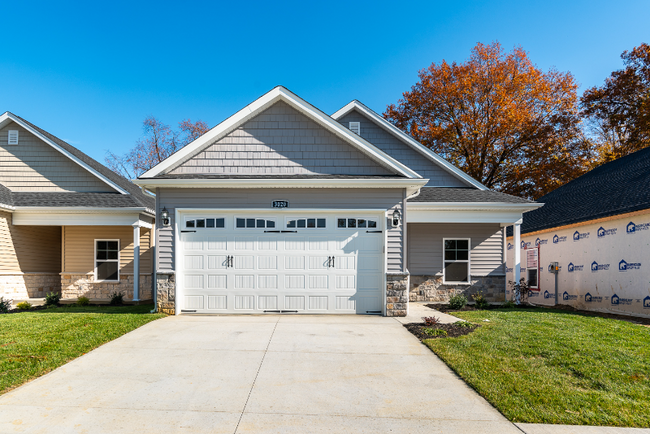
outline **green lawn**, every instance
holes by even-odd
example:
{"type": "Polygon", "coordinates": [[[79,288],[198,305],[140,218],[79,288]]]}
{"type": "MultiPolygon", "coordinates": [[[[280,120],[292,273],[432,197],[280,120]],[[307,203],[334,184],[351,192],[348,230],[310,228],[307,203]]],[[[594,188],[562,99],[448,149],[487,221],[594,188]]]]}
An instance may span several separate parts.
{"type": "Polygon", "coordinates": [[[104,306],[74,307],[63,307],[24,313],[0,315],[0,394],[12,389],[27,381],[42,375],[103,344],[158,318],[165,316],[164,314],[148,314],[154,305],[115,307],[104,306]]]}
{"type": "Polygon", "coordinates": [[[497,310],[461,312],[452,315],[482,325],[470,335],[457,338],[425,340],[426,344],[469,384],[513,422],[640,427],[650,427],[650,328],[627,322],[546,309],[501,309],[497,310]]]}

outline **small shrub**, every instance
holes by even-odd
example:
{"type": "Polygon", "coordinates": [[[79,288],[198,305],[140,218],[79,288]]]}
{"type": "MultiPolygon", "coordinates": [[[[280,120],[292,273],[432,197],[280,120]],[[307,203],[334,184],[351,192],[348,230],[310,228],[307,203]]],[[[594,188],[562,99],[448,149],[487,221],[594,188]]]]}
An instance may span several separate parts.
{"type": "Polygon", "coordinates": [[[437,317],[431,316],[433,317],[422,317],[422,319],[424,322],[426,326],[432,326],[440,323],[440,319],[437,317]]]}
{"type": "Polygon", "coordinates": [[[514,308],[515,306],[515,305],[514,301],[510,300],[509,300],[502,304],[502,308],[514,308]]]}
{"type": "Polygon", "coordinates": [[[25,301],[18,303],[16,306],[17,309],[22,310],[29,310],[32,306],[29,302],[25,301]]]}
{"type": "Polygon", "coordinates": [[[471,323],[466,321],[458,321],[452,324],[455,325],[455,326],[463,328],[471,328],[475,326],[471,323]]]}
{"type": "Polygon", "coordinates": [[[54,307],[58,305],[60,301],[61,297],[60,293],[51,292],[46,295],[45,300],[45,306],[50,307],[50,306],[54,307]]]}
{"type": "Polygon", "coordinates": [[[0,296],[0,313],[8,313],[11,308],[11,299],[6,299],[5,301],[4,297],[0,296]]]}
{"type": "Polygon", "coordinates": [[[462,294],[456,294],[449,299],[449,305],[451,309],[454,309],[459,310],[465,307],[466,306],[468,301],[466,297],[462,294]]]}
{"type": "Polygon", "coordinates": [[[447,331],[440,329],[427,328],[423,330],[424,333],[430,336],[436,337],[439,336],[446,336],[448,335],[447,331]]]}
{"type": "Polygon", "coordinates": [[[88,305],[90,301],[89,298],[85,297],[86,296],[82,296],[78,298],[77,303],[76,301],[77,306],[86,306],[88,305]]]}
{"type": "Polygon", "coordinates": [[[124,294],[121,292],[113,292],[115,293],[111,294],[110,305],[114,305],[114,306],[123,304],[123,300],[124,294]]]}
{"type": "Polygon", "coordinates": [[[475,303],[475,307],[478,309],[485,309],[489,307],[489,304],[487,300],[483,294],[482,291],[478,290],[476,294],[472,295],[472,297],[475,303]]]}

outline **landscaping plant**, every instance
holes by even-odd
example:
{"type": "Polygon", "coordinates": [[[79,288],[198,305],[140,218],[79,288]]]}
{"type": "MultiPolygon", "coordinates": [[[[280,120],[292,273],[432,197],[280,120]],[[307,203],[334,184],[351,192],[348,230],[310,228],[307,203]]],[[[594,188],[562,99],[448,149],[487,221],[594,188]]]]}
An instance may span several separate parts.
{"type": "Polygon", "coordinates": [[[456,326],[464,328],[470,328],[474,327],[474,324],[471,323],[466,321],[458,321],[454,323],[452,323],[456,326]]]}
{"type": "Polygon", "coordinates": [[[502,304],[501,307],[504,308],[514,308],[515,306],[515,305],[514,301],[510,300],[508,300],[502,304]]]}
{"type": "Polygon", "coordinates": [[[476,294],[472,295],[472,297],[475,303],[475,307],[478,309],[487,309],[489,306],[489,304],[483,293],[479,290],[476,294]]]}
{"type": "Polygon", "coordinates": [[[430,317],[422,317],[422,319],[424,322],[426,326],[432,326],[440,323],[440,319],[437,317],[432,316],[430,317]]]}
{"type": "Polygon", "coordinates": [[[447,336],[448,335],[447,331],[440,329],[439,329],[428,328],[423,330],[425,334],[426,334],[433,337],[443,336],[447,336]]]}
{"type": "Polygon", "coordinates": [[[21,302],[19,302],[16,306],[17,309],[22,310],[29,310],[32,306],[29,302],[25,301],[21,302]]]}
{"type": "Polygon", "coordinates": [[[115,293],[111,294],[110,305],[121,305],[123,304],[123,300],[124,294],[121,292],[113,292],[115,293]]]}
{"type": "Polygon", "coordinates": [[[465,307],[466,306],[468,301],[466,297],[462,294],[457,294],[449,298],[449,305],[451,309],[454,309],[459,310],[465,307]]]}
{"type": "Polygon", "coordinates": [[[61,294],[57,292],[51,292],[46,295],[45,300],[45,306],[49,307],[52,306],[57,306],[59,303],[61,298],[61,294]]]}
{"type": "Polygon", "coordinates": [[[77,306],[86,306],[88,305],[90,301],[89,298],[85,297],[86,296],[82,296],[78,298],[77,303],[76,301],[77,306]]]}
{"type": "Polygon", "coordinates": [[[4,297],[0,296],[0,313],[8,313],[8,312],[11,308],[11,300],[9,299],[4,299],[4,297]]]}

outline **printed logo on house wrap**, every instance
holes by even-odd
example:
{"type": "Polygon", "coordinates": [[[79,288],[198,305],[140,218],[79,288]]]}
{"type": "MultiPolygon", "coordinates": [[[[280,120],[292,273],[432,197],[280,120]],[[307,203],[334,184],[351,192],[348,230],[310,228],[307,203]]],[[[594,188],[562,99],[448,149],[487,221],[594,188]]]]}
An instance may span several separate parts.
{"type": "Polygon", "coordinates": [[[521,249],[525,249],[531,246],[531,242],[526,242],[522,240],[521,243],[521,249]]]}
{"type": "Polygon", "coordinates": [[[571,295],[567,292],[565,291],[562,296],[562,298],[564,301],[577,300],[577,295],[571,295]]]}
{"type": "Polygon", "coordinates": [[[635,224],[634,222],[630,222],[626,227],[626,233],[630,234],[634,234],[639,232],[640,231],[650,230],[650,223],[635,224]]]}
{"type": "Polygon", "coordinates": [[[549,299],[553,296],[552,295],[547,289],[544,293],[544,299],[549,299]]]}
{"type": "Polygon", "coordinates": [[[510,273],[513,272],[513,268],[512,267],[510,268],[506,267],[506,273],[510,273]]]}
{"type": "Polygon", "coordinates": [[[623,272],[636,269],[640,269],[641,265],[641,263],[629,263],[622,259],[619,263],[619,271],[623,272]]]}
{"type": "Polygon", "coordinates": [[[539,238],[538,237],[535,241],[535,246],[544,245],[548,243],[548,239],[545,239],[543,240],[539,238]]]}
{"type": "Polygon", "coordinates": [[[553,237],[553,243],[555,244],[559,243],[564,242],[567,240],[567,236],[558,236],[556,233],[553,237]]]}
{"type": "Polygon", "coordinates": [[[567,271],[570,272],[579,271],[583,271],[584,267],[584,265],[578,265],[571,263],[569,263],[567,267],[567,271]]]}
{"type": "Polygon", "coordinates": [[[615,294],[613,294],[610,301],[612,305],[631,305],[634,299],[630,298],[621,298],[615,294]]]}
{"type": "Polygon", "coordinates": [[[595,260],[591,265],[591,271],[593,272],[609,270],[610,264],[598,264],[595,260]]]}
{"type": "Polygon", "coordinates": [[[643,299],[643,307],[646,308],[650,308],[650,296],[648,296],[643,299]]]}
{"type": "Polygon", "coordinates": [[[583,239],[589,238],[590,233],[589,232],[581,233],[579,231],[575,231],[573,235],[573,240],[574,242],[583,239]]]}
{"type": "Polygon", "coordinates": [[[598,238],[602,238],[606,236],[612,235],[616,235],[617,229],[618,228],[607,229],[600,227],[597,232],[597,236],[598,238]]]}
{"type": "Polygon", "coordinates": [[[590,302],[588,303],[595,302],[602,302],[603,299],[602,296],[593,296],[589,293],[586,293],[585,296],[585,302],[590,302]]]}
{"type": "Polygon", "coordinates": [[[512,250],[514,246],[513,245],[512,243],[508,243],[507,248],[507,250],[512,250]]]}
{"type": "Polygon", "coordinates": [[[539,292],[540,291],[535,291],[529,290],[528,293],[528,297],[531,298],[538,297],[540,295],[539,292]]]}

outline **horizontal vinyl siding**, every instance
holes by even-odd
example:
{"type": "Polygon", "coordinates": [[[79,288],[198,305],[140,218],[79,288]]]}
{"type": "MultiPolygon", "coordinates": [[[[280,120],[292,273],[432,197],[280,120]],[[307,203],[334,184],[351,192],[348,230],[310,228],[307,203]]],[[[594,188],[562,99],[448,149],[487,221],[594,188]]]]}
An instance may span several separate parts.
{"type": "MultiPolygon", "coordinates": [[[[71,273],[94,273],[94,243],[96,239],[120,239],[120,273],[133,274],[133,228],[129,226],[66,226],[64,230],[64,272],[71,273]]],[[[140,241],[140,273],[150,273],[152,269],[151,263],[152,257],[150,238],[151,230],[141,228],[140,241]]]]}
{"type": "Polygon", "coordinates": [[[468,185],[426,157],[379,126],[374,122],[356,110],[354,110],[337,120],[348,129],[350,122],[360,122],[361,132],[362,137],[383,151],[429,180],[427,186],[467,187],[468,185]]]}
{"type": "Polygon", "coordinates": [[[61,266],[61,228],[53,226],[15,226],[11,224],[12,214],[0,211],[0,272],[48,272],[59,273],[61,266]]]}
{"type": "Polygon", "coordinates": [[[50,146],[15,123],[11,123],[0,130],[0,182],[13,191],[67,192],[116,192],[95,176],[50,146]],[[19,130],[19,145],[7,145],[8,130],[19,130]]]}
{"type": "Polygon", "coordinates": [[[333,174],[356,175],[387,175],[394,174],[340,138],[285,103],[280,101],[275,104],[203,150],[171,171],[170,174],[234,174],[241,175],[260,174],[333,174]]]}
{"type": "MultiPolygon", "coordinates": [[[[172,227],[162,227],[161,221],[157,219],[156,224],[159,229],[157,243],[158,271],[174,270],[174,245],[173,220],[176,208],[194,208],[235,209],[240,208],[271,209],[271,201],[275,199],[289,200],[290,208],[353,209],[379,209],[392,210],[394,206],[401,209],[403,189],[165,189],[159,188],[157,196],[158,213],[166,207],[172,218],[172,227]]],[[[401,229],[391,229],[388,234],[389,238],[387,253],[390,271],[401,271],[402,244],[401,229]]]]}
{"type": "Polygon", "coordinates": [[[444,223],[409,223],[408,228],[408,268],[412,275],[429,275],[442,274],[443,260],[443,238],[471,238],[471,251],[470,255],[471,275],[477,276],[494,275],[504,275],[503,260],[503,239],[500,224],[444,223]]]}
{"type": "MultiPolygon", "coordinates": [[[[386,248],[387,272],[403,272],[403,250],[404,246],[403,229],[403,225],[401,225],[396,228],[388,228],[387,233],[387,244],[386,248]]],[[[403,215],[402,202],[398,202],[388,213],[388,218],[392,218],[392,211],[397,210],[403,215]]]]}

